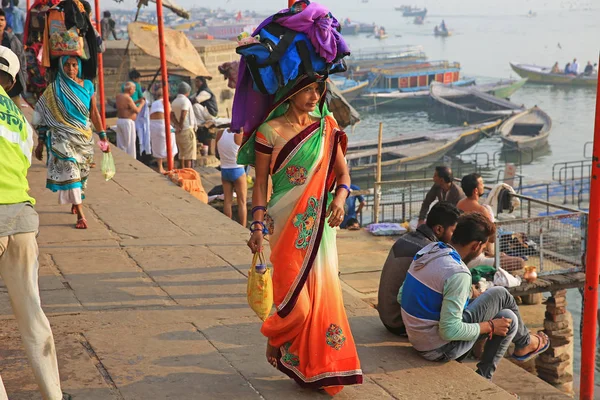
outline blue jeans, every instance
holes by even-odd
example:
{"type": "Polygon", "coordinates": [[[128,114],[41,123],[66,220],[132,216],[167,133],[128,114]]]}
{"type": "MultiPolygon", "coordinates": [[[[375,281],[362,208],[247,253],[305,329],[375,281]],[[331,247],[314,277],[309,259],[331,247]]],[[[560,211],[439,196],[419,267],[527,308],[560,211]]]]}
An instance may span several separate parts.
{"type": "MultiPolygon", "coordinates": [[[[511,342],[515,343],[516,348],[522,348],[529,345],[530,341],[529,331],[522,320],[514,297],[503,287],[494,287],[487,290],[467,306],[463,313],[463,323],[478,323],[503,317],[511,319],[510,327],[506,336],[494,335],[492,339],[486,342],[481,360],[477,365],[477,373],[490,380],[500,361],[504,356],[511,342]]],[[[471,350],[477,339],[472,341],[453,341],[437,349],[420,353],[426,360],[444,362],[459,359],[471,350]]]]}

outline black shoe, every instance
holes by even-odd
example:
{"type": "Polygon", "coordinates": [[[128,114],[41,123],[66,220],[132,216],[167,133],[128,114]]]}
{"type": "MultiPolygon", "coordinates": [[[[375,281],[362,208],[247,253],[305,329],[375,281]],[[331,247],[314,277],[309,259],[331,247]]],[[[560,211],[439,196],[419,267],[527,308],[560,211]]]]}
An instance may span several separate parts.
{"type": "Polygon", "coordinates": [[[73,398],[70,394],[66,393],[63,392],[62,400],[72,400],[73,398]]]}

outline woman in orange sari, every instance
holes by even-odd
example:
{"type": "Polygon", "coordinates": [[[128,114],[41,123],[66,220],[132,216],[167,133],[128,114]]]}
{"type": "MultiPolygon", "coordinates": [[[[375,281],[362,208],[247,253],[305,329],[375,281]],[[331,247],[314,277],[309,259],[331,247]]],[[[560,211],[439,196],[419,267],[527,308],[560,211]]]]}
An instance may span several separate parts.
{"type": "Polygon", "coordinates": [[[267,358],[270,363],[304,387],[324,390],[331,395],[338,393],[346,385],[362,383],[362,371],[344,307],[338,269],[335,228],[343,221],[345,200],[349,194],[350,178],[344,156],[347,140],[325,104],[325,83],[314,78],[302,77],[277,94],[275,103],[264,122],[241,147],[238,156],[239,164],[255,164],[256,178],[253,194],[253,214],[252,233],[248,245],[254,254],[262,249],[263,235],[268,233],[273,270],[274,302],[277,310],[263,324],[261,331],[268,339],[267,358]],[[272,177],[273,193],[267,205],[268,176],[272,177]]]}

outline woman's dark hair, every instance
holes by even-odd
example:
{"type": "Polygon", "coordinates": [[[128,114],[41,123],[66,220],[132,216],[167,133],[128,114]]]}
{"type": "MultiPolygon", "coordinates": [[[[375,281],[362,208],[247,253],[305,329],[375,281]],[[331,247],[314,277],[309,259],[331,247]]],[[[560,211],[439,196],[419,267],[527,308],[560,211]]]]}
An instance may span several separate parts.
{"type": "Polygon", "coordinates": [[[450,168],[446,166],[438,166],[434,168],[436,172],[438,177],[442,178],[446,183],[449,183],[453,181],[453,176],[450,168]]]}
{"type": "Polygon", "coordinates": [[[2,9],[0,9],[0,16],[6,17],[5,11],[2,9]]]}
{"type": "Polygon", "coordinates": [[[489,218],[478,212],[472,212],[461,215],[458,219],[457,226],[452,237],[452,242],[461,246],[465,246],[473,242],[480,242],[487,243],[496,232],[496,228],[489,218]]]}
{"type": "Polygon", "coordinates": [[[461,182],[461,186],[466,196],[469,197],[473,195],[473,191],[478,188],[478,179],[481,178],[481,175],[476,173],[473,173],[466,175],[462,178],[461,182]]]}
{"type": "Polygon", "coordinates": [[[450,203],[446,202],[439,202],[432,207],[427,216],[426,221],[427,226],[432,229],[437,225],[441,225],[445,229],[456,224],[458,220],[460,215],[460,211],[456,207],[450,203]]]}
{"type": "Polygon", "coordinates": [[[137,79],[141,77],[141,75],[134,67],[129,73],[129,78],[133,80],[133,79],[137,79]]]}
{"type": "Polygon", "coordinates": [[[87,15],[91,15],[92,11],[92,9],[90,3],[84,0],[81,0],[81,2],[84,8],[85,12],[87,15]]]}
{"type": "Polygon", "coordinates": [[[104,10],[103,15],[106,18],[110,18],[111,16],[111,15],[110,11],[105,11],[104,10]]]}

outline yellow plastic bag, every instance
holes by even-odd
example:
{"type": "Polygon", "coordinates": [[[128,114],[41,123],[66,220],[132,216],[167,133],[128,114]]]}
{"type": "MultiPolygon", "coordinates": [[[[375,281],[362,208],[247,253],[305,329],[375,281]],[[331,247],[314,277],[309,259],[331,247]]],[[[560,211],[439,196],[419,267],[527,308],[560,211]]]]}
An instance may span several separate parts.
{"type": "Polygon", "coordinates": [[[114,159],[111,152],[105,152],[104,154],[103,152],[103,157],[101,169],[103,176],[106,181],[108,181],[113,178],[116,172],[116,168],[115,166],[114,159]]]}
{"type": "Polygon", "coordinates": [[[258,252],[254,254],[252,265],[248,273],[247,295],[248,303],[252,309],[262,321],[266,320],[270,313],[273,303],[273,285],[270,270],[268,269],[262,252],[258,252]]]}

